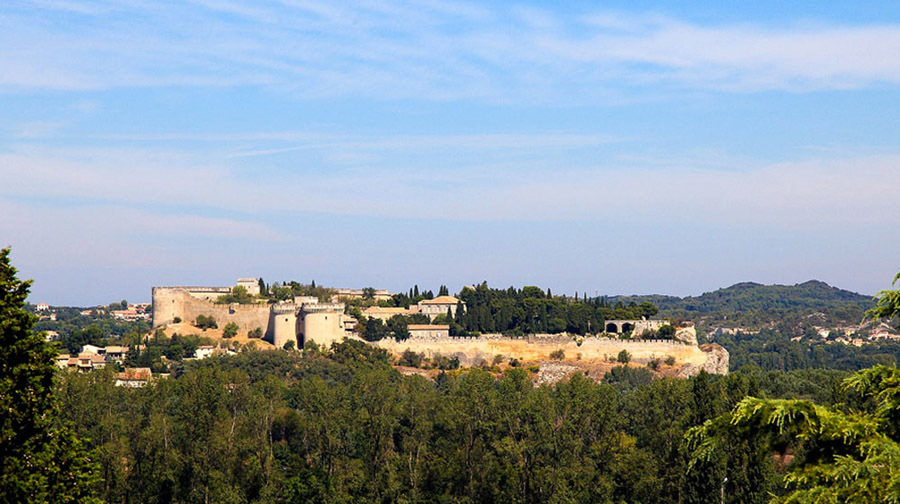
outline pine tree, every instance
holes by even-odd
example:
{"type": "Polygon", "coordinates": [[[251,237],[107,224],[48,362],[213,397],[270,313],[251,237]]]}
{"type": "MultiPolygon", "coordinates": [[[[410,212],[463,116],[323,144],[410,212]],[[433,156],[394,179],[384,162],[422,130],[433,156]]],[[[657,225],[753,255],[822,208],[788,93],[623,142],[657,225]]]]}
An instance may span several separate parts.
{"type": "Polygon", "coordinates": [[[92,497],[97,478],[97,466],[81,443],[68,427],[55,425],[59,406],[54,394],[55,348],[44,341],[43,336],[33,332],[34,317],[24,309],[31,281],[19,281],[9,259],[9,247],[0,250],[0,413],[0,502],[100,502],[92,497]]]}

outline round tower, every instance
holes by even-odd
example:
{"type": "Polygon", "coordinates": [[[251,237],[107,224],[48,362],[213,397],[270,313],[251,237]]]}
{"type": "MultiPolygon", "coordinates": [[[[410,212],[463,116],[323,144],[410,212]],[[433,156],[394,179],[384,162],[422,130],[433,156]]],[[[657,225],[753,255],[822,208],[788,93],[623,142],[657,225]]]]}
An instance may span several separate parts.
{"type": "Polygon", "coordinates": [[[274,322],[273,327],[273,343],[277,348],[281,348],[289,341],[293,341],[296,349],[297,345],[297,323],[296,306],[292,305],[277,305],[273,306],[272,310],[274,322]]]}

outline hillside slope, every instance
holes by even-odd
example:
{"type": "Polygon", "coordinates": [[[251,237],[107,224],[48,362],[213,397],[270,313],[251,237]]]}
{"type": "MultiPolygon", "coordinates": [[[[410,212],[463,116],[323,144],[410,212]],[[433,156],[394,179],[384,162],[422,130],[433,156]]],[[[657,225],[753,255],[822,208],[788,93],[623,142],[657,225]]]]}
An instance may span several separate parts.
{"type": "Polygon", "coordinates": [[[818,324],[830,325],[859,323],[865,310],[873,306],[874,302],[872,297],[831,286],[821,281],[811,280],[797,285],[766,285],[750,282],[740,283],[697,296],[680,297],[656,295],[642,296],[617,296],[609,299],[612,303],[621,302],[626,305],[632,302],[650,301],[659,307],[662,315],[673,317],[684,317],[691,320],[701,319],[708,322],[750,326],[769,325],[783,319],[815,314],[818,324]]]}

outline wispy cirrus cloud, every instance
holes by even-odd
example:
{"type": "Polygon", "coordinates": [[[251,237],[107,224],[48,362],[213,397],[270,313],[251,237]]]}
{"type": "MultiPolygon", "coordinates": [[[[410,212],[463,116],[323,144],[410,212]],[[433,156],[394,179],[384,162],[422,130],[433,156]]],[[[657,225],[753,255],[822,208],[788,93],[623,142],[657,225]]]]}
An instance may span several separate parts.
{"type": "Polygon", "coordinates": [[[701,24],[654,13],[632,14],[599,11],[575,15],[549,7],[537,8],[503,4],[491,7],[463,1],[363,2],[205,0],[194,2],[80,2],[49,1],[15,5],[0,14],[0,89],[97,89],[164,86],[262,86],[305,97],[358,96],[382,98],[465,99],[499,102],[521,100],[579,103],[632,93],[641,86],[750,92],[764,90],[796,91],[847,89],[900,84],[900,24],[848,25],[800,22],[775,27],[758,24],[701,24]]]}

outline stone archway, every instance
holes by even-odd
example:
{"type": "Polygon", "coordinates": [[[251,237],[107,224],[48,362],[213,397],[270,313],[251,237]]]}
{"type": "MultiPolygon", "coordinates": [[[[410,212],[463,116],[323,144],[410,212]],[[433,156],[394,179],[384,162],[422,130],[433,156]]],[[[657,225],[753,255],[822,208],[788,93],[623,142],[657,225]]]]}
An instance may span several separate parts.
{"type": "Polygon", "coordinates": [[[618,325],[614,323],[607,323],[606,326],[605,332],[608,333],[618,333],[619,331],[618,325]]]}
{"type": "Polygon", "coordinates": [[[622,327],[621,332],[624,333],[628,332],[632,330],[633,330],[634,326],[633,324],[626,322],[622,324],[622,327]]]}

